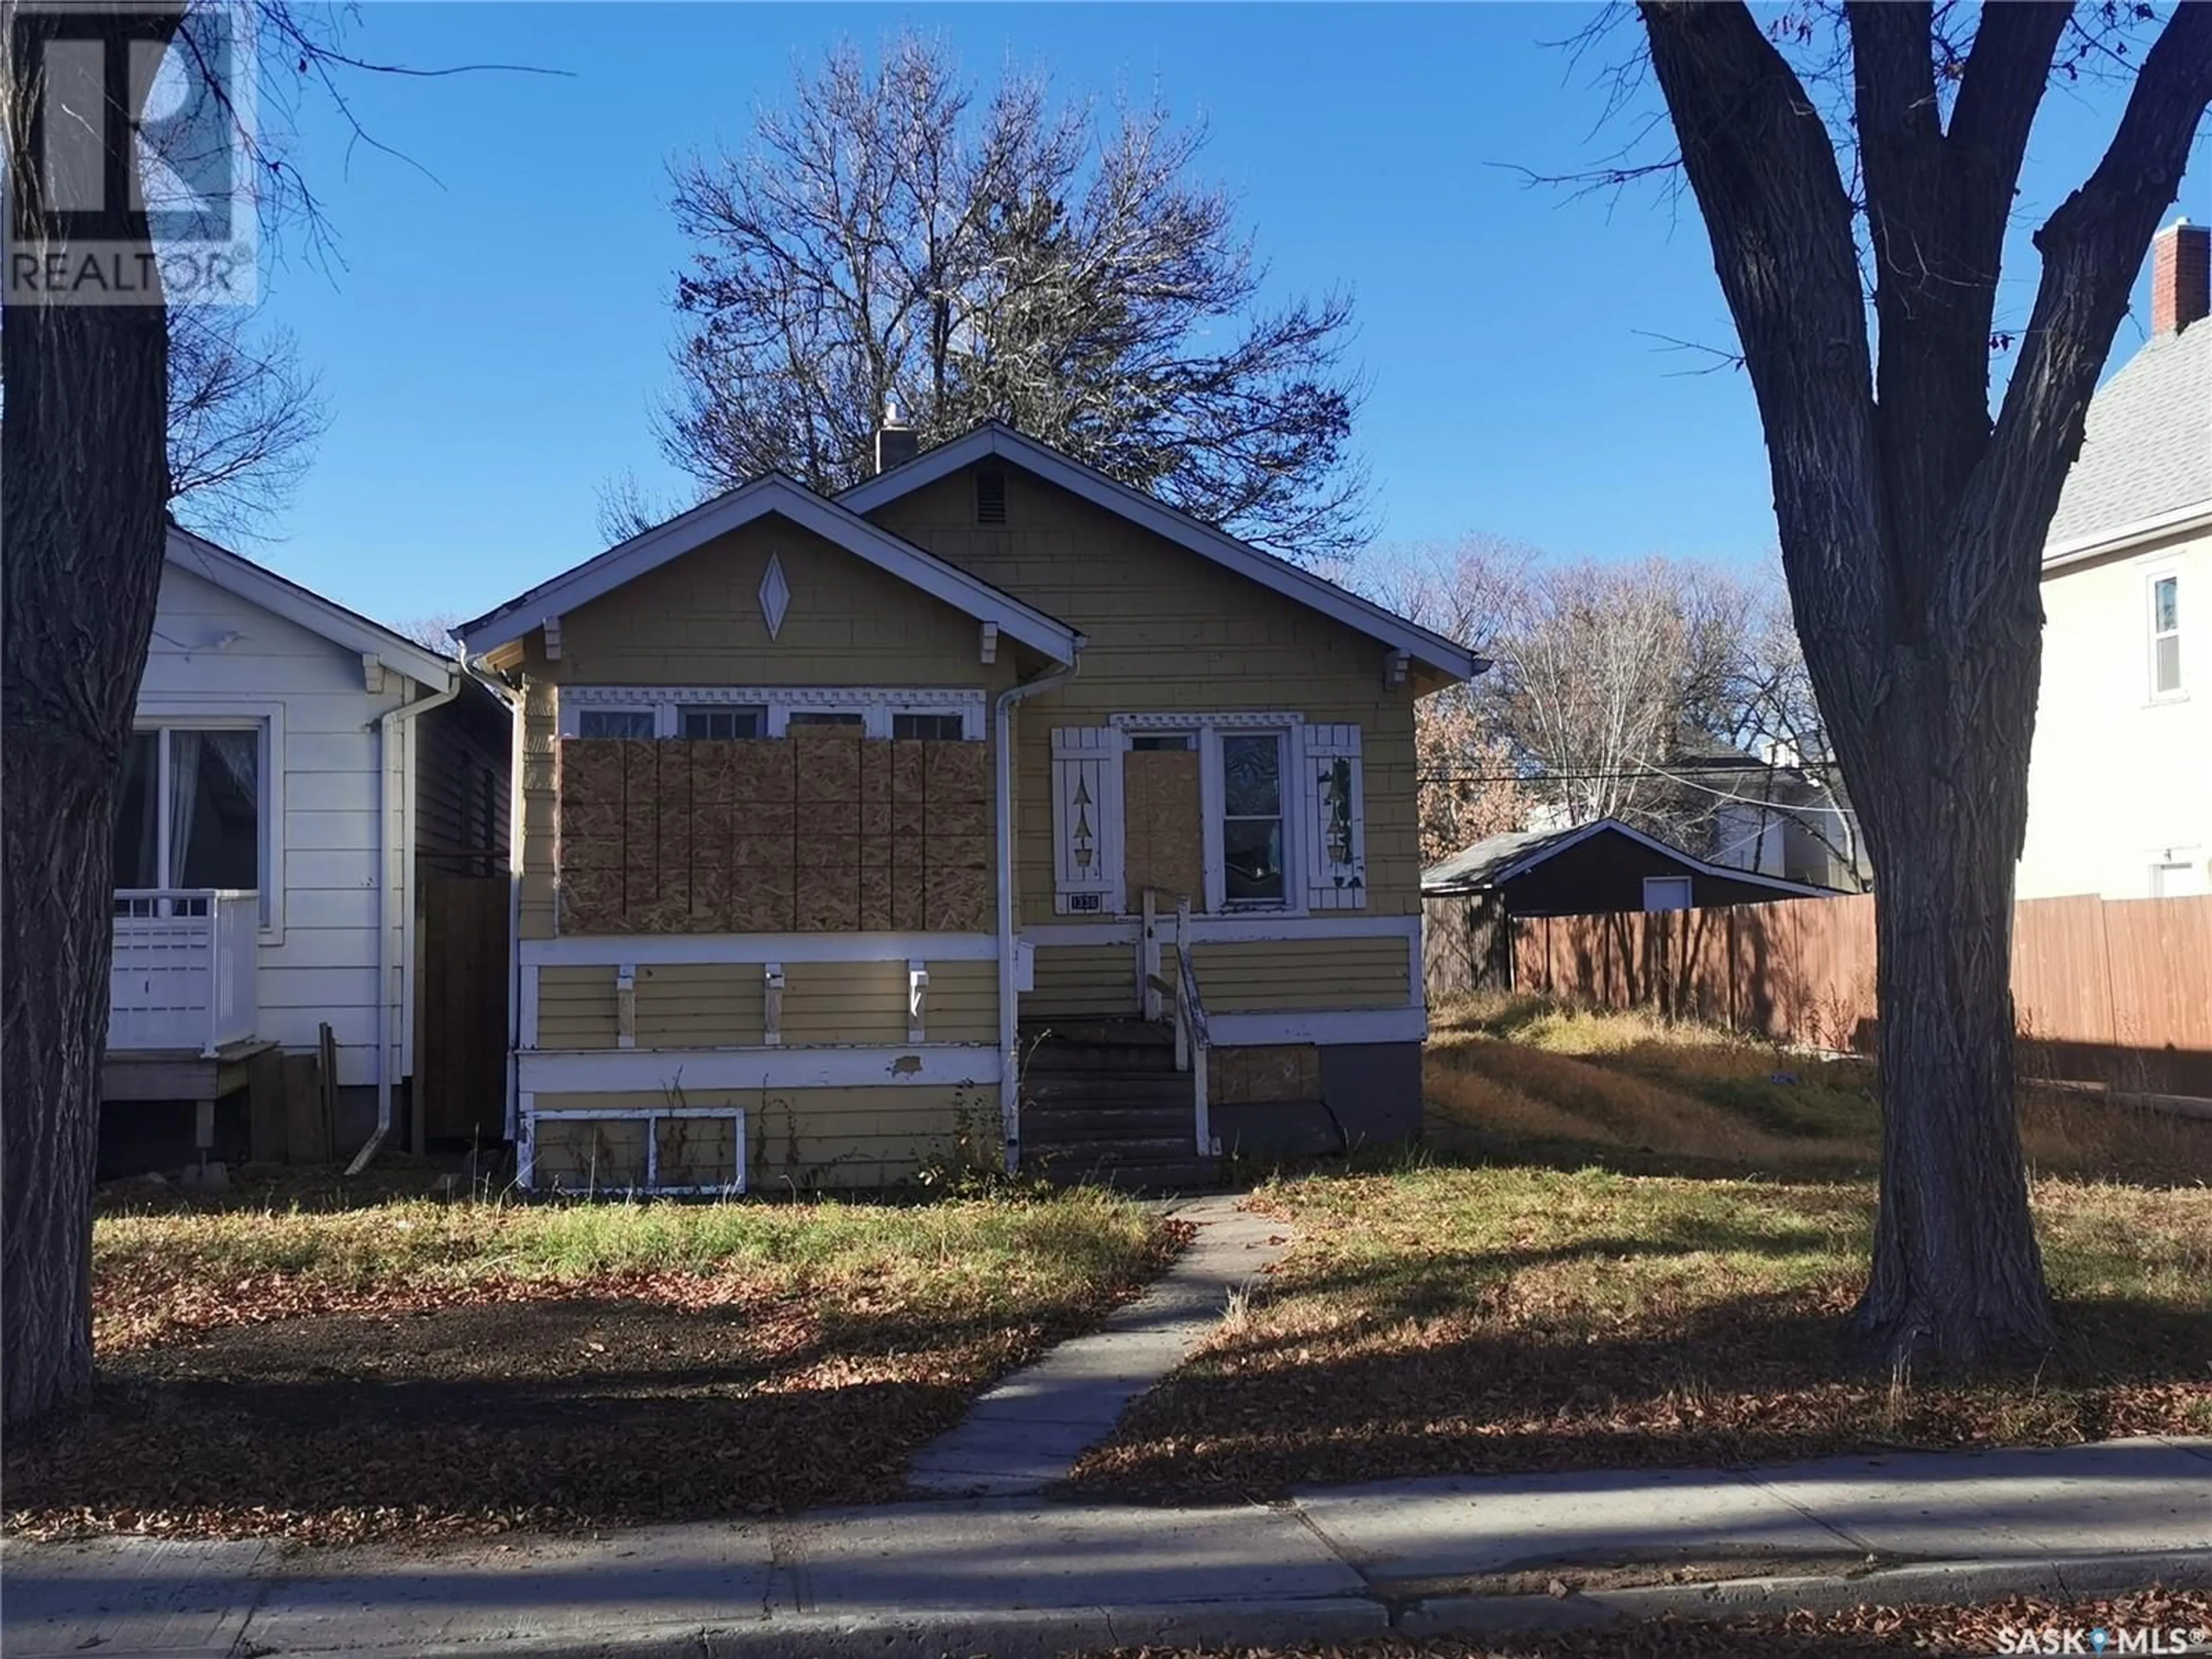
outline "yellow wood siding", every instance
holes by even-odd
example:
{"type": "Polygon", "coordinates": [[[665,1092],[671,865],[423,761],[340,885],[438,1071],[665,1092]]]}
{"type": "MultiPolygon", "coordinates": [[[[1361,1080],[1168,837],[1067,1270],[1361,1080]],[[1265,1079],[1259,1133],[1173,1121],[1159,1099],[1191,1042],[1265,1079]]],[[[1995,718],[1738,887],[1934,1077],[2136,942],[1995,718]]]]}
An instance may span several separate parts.
{"type": "Polygon", "coordinates": [[[1357,938],[1241,943],[1200,943],[1194,948],[1195,969],[1202,999],[1209,1013],[1324,1011],[1406,1006],[1412,999],[1409,946],[1403,938],[1357,938]]]}
{"type": "Polygon", "coordinates": [[[1020,1015],[1024,1021],[1135,1012],[1138,1006],[1135,986],[1135,945],[1130,945],[1042,946],[1035,951],[1034,989],[1018,997],[1020,1015]]]}
{"type": "Polygon", "coordinates": [[[562,616],[561,658],[548,659],[542,629],[527,635],[518,661],[526,677],[524,872],[520,933],[525,939],[555,937],[556,829],[559,812],[556,759],[560,685],[884,687],[994,692],[1013,680],[1018,649],[1003,644],[995,665],[981,664],[980,623],[788,521],[772,517],[743,527],[562,616]],[[770,555],[779,558],[792,594],[778,636],[769,638],[757,593],[770,555]]]}
{"type": "Polygon", "coordinates": [[[1385,687],[1383,644],[1009,465],[1006,527],[975,527],[972,470],[953,474],[878,507],[873,520],[1083,630],[1089,637],[1080,674],[1064,687],[1019,706],[1015,753],[1021,795],[1042,805],[1020,818],[1017,842],[1018,915],[1026,921],[1079,921],[1054,917],[1049,735],[1054,726],[1103,724],[1112,713],[1272,711],[1301,714],[1310,723],[1354,723],[1362,728],[1369,915],[1416,915],[1419,902],[1412,687],[1385,687]]]}
{"type": "MultiPolygon", "coordinates": [[[[639,1051],[760,1045],[764,1036],[764,975],[761,963],[640,964],[635,975],[635,1037],[639,1051]]],[[[905,1044],[908,1040],[908,966],[904,960],[793,963],[787,967],[781,1031],[784,1046],[905,1044]]],[[[543,1050],[610,1049],[617,1046],[617,969],[611,965],[539,968],[538,1047],[543,1050]]],[[[996,963],[988,961],[930,961],[924,1042],[992,1042],[997,1038],[996,963]]]]}
{"type": "MultiPolygon", "coordinates": [[[[932,1161],[994,1155],[1000,1127],[996,1086],[877,1085],[850,1088],[811,1088],[686,1091],[682,1103],[686,1108],[740,1108],[745,1112],[750,1186],[757,1193],[787,1183],[805,1188],[880,1186],[909,1179],[932,1161]]],[[[563,1113],[665,1109],[674,1103],[659,1091],[538,1094],[534,1107],[542,1118],[558,1119],[563,1113]]]]}

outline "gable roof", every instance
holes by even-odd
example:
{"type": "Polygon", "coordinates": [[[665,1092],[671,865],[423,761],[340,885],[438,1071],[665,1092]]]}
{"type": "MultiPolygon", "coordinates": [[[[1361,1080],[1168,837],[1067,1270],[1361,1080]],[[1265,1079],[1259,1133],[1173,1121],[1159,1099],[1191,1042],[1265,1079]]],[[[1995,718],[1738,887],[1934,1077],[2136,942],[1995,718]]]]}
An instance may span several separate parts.
{"type": "Polygon", "coordinates": [[[369,658],[428,687],[442,689],[453,684],[459,665],[398,633],[172,522],[167,527],[165,560],[245,601],[295,624],[348,651],[369,658]]]}
{"type": "Polygon", "coordinates": [[[993,421],[842,493],[837,501],[861,514],[990,456],[1003,459],[1099,507],[1368,635],[1457,680],[1471,679],[1489,666],[1455,642],[1282,558],[1241,541],[999,422],[993,421]]]}
{"type": "Polygon", "coordinates": [[[1600,834],[1617,834],[1679,863],[1691,873],[1770,889],[1779,896],[1832,896],[1836,890],[1768,876],[1702,860],[1618,819],[1604,818],[1561,830],[1511,832],[1489,837],[1423,871],[1421,891],[1439,894],[1464,893],[1502,885],[1555,856],[1600,834]]]}
{"type": "Polygon", "coordinates": [[[779,474],[767,474],[640,533],[515,598],[457,629],[471,652],[482,653],[519,640],[551,617],[583,605],[707,543],[766,515],[781,515],[916,588],[1062,663],[1072,661],[1084,638],[1076,629],[779,474]]]}
{"type": "Polygon", "coordinates": [[[2212,513],[2212,321],[2200,321],[2175,334],[2156,337],[2145,344],[2094,396],[2087,412],[2085,441],[2066,481],[2046,538],[2045,561],[2068,557],[2112,542],[2131,539],[2212,513]]]}

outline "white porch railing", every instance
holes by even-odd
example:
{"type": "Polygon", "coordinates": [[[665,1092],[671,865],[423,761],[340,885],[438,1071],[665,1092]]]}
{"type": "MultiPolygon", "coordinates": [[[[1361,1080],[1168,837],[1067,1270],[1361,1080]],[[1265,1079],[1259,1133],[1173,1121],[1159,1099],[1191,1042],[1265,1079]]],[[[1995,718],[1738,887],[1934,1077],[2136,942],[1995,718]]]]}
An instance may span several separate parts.
{"type": "Polygon", "coordinates": [[[1211,1131],[1208,1092],[1208,1056],[1212,1044],[1207,1019],[1195,970],[1189,902],[1186,898],[1178,903],[1176,933],[1177,971],[1175,998],[1176,1059],[1178,1070],[1188,1069],[1193,1075],[1195,1149],[1201,1158],[1218,1156],[1220,1148],[1211,1131]]]}
{"type": "Polygon", "coordinates": [[[211,1057],[225,1044],[254,1037],[258,1018],[257,975],[259,915],[258,893],[251,890],[119,890],[115,893],[108,1049],[112,1050],[190,1050],[211,1057]]]}

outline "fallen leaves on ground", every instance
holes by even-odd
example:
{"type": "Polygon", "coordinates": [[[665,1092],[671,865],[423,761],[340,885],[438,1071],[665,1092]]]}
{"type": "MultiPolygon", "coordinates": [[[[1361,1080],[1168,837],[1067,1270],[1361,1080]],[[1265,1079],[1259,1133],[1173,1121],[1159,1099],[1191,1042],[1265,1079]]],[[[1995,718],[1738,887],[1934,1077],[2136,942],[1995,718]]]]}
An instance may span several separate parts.
{"type": "Polygon", "coordinates": [[[94,1237],[98,1383],[85,1413],[39,1437],[10,1437],[5,1465],[9,1530],[38,1539],[120,1532],[181,1536],[276,1536],[313,1544],[444,1538],[751,1516],[896,1496],[913,1451],[958,1421],[976,1391],[1143,1288],[1191,1233],[1127,1203],[1087,1198],[953,1204],[902,1213],[831,1205],[718,1216],[714,1206],[653,1206],[565,1222],[533,1210],[447,1218],[405,1206],[366,1218],[374,1258],[349,1234],[363,1216],[191,1217],[187,1227],[94,1237]],[[592,1261],[698,1253],[702,1233],[742,1238],[729,1261],[574,1268],[574,1229],[591,1229],[592,1261]],[[390,1231],[402,1224],[447,1231],[418,1255],[393,1256],[390,1231]]]}
{"type": "Polygon", "coordinates": [[[2035,1198],[2065,1340],[2037,1372],[1956,1382],[1869,1374],[1843,1344],[1843,1326],[1863,1279],[1874,1194],[1864,1183],[1795,1184],[1437,1166],[1380,1175],[1314,1176],[1263,1188],[1255,1201],[1290,1220],[1294,1243],[1237,1322],[1133,1409],[1109,1440],[1085,1455],[1072,1479],[1087,1494],[1178,1500],[1276,1497],[1301,1486],[1441,1474],[1747,1463],[1892,1449],[2056,1444],[2136,1434],[2212,1432],[2212,1189],[2166,1192],[2039,1182],[2035,1198]]]}
{"type": "Polygon", "coordinates": [[[2118,1652],[2119,1633],[2158,1632],[2162,1645],[2130,1650],[2176,1652],[2176,1632],[2202,1644],[2212,1641],[2212,1595],[2154,1588],[2111,1598],[2058,1601],[2018,1596],[1967,1607],[1920,1605],[1709,1621],[1673,1618],[1479,1642],[1381,1640],[1360,1644],[1312,1646],[1122,1649],[1083,1656],[1080,1659],[1763,1659],[1789,1654],[1984,1654],[2031,1650],[2018,1644],[2025,1632],[2075,1632],[2077,1644],[2066,1651],[2091,1652],[2089,1632],[2107,1632],[2106,1652],[2118,1652]]]}

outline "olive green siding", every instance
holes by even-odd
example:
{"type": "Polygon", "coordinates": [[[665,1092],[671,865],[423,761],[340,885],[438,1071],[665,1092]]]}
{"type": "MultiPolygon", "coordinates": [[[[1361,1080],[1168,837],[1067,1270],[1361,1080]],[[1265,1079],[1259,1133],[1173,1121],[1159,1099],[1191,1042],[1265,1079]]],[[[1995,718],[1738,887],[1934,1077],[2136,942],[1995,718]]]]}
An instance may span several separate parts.
{"type": "Polygon", "coordinates": [[[1034,990],[1018,996],[1019,1013],[1025,1022],[1091,1016],[1132,1014],[1139,1011],[1135,977],[1136,948],[1133,945],[1098,945],[1040,946],[1034,954],[1034,990]]]}
{"type": "MultiPolygon", "coordinates": [[[[852,1088],[808,1088],[686,1091],[682,1104],[690,1108],[734,1107],[744,1110],[749,1185],[755,1193],[788,1184],[804,1188],[880,1186],[910,1179],[933,1163],[988,1159],[995,1150],[1000,1130],[996,1086],[879,1085],[852,1088]]],[[[544,1149],[568,1146],[557,1121],[563,1113],[662,1109],[672,1103],[659,1091],[539,1095],[535,1097],[543,1177],[548,1183],[563,1166],[544,1149]]]]}
{"type": "MultiPolygon", "coordinates": [[[[765,988],[762,964],[639,964],[635,972],[635,1037],[636,1048],[699,1048],[760,1044],[763,1041],[765,988]]],[[[905,1044],[908,1038],[908,968],[903,960],[800,963],[787,965],[781,1030],[784,1046],[905,1044]]],[[[608,1049],[617,1046],[617,969],[610,966],[544,966],[538,974],[538,1048],[543,1050],[608,1049]]],[[[924,1041],[931,1042],[994,1042],[997,1037],[996,963],[962,959],[925,963],[928,975],[924,1041]]]]}
{"type": "Polygon", "coordinates": [[[559,685],[888,687],[990,692],[1012,683],[1018,652],[1002,645],[994,665],[981,664],[980,623],[785,519],[762,519],[646,574],[561,617],[561,653],[550,660],[542,629],[527,635],[518,664],[528,678],[525,723],[525,812],[521,938],[555,936],[556,827],[558,813],[556,756],[559,685]],[[779,560],[792,594],[778,634],[769,637],[758,590],[771,554],[779,560]]]}
{"type": "Polygon", "coordinates": [[[1201,997],[1209,1014],[1405,1007],[1413,999],[1408,941],[1401,937],[1198,944],[1194,949],[1194,965],[1201,997]]]}
{"type": "MultiPolygon", "coordinates": [[[[1049,802],[1050,731],[1054,726],[1103,724],[1113,713],[1273,711],[1300,714],[1310,723],[1356,723],[1362,730],[1369,915],[1417,915],[1419,903],[1412,686],[1385,687],[1386,647],[1371,638],[1012,466],[1006,466],[1006,526],[983,529],[975,526],[973,470],[959,471],[882,505],[872,520],[1076,627],[1088,636],[1080,673],[1066,685],[1019,706],[1016,750],[1020,793],[1049,802]]],[[[1051,815],[1045,809],[1021,818],[1017,838],[1018,917],[1024,923],[1083,921],[1054,915],[1051,815]]]]}

